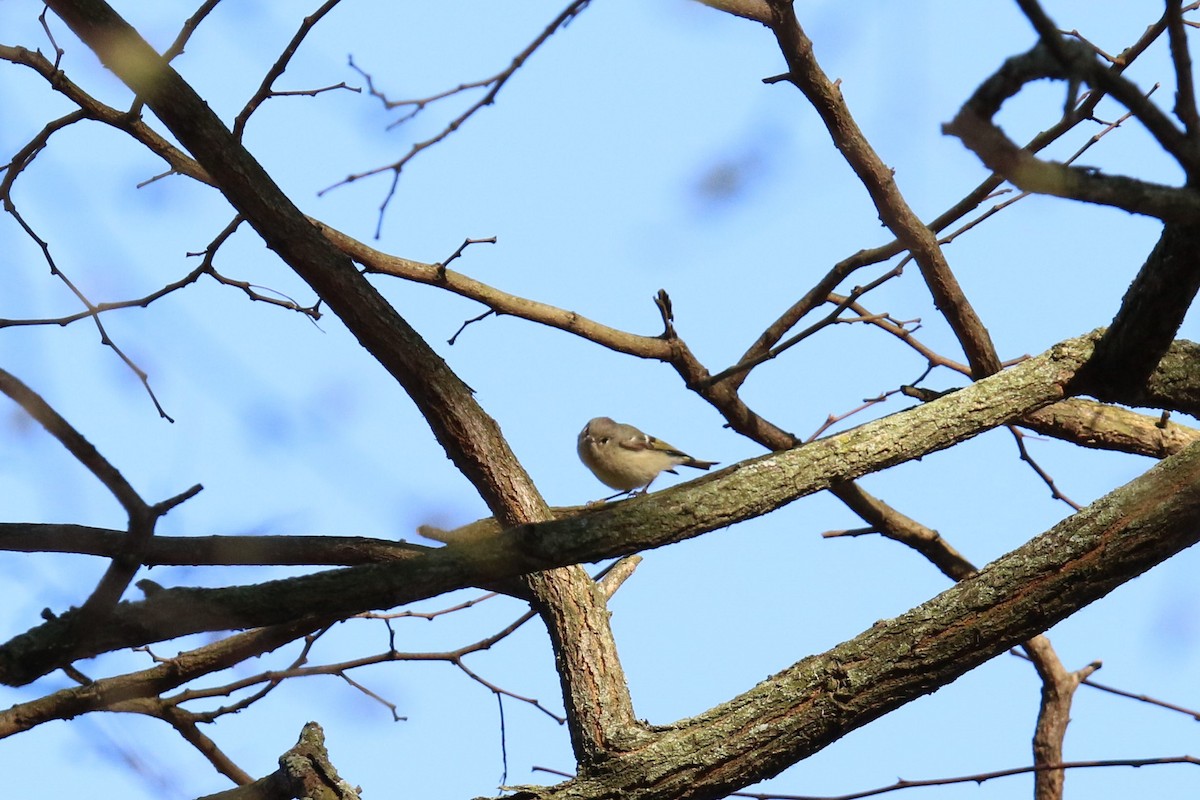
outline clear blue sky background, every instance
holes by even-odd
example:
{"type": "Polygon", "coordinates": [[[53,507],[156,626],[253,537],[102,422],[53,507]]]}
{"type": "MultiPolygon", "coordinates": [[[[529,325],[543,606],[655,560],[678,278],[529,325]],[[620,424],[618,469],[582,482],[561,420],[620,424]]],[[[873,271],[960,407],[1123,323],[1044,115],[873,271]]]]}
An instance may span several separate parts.
{"type": "MultiPolygon", "coordinates": [[[[427,262],[445,258],[467,237],[498,236],[498,244],[474,246],[453,266],[478,279],[636,333],[660,332],[654,292],[670,291],[680,333],[713,372],[735,361],[759,332],[840,258],[889,240],[868,200],[797,90],[760,82],[784,66],[767,30],[682,0],[599,0],[537,53],[485,111],[408,167],[382,225],[381,249],[427,262]]],[[[316,324],[206,280],[149,308],[107,315],[108,332],[144,370],[175,424],[160,421],[139,382],[86,324],[0,331],[0,363],[40,391],[153,501],[203,482],[205,491],[164,520],[163,534],[316,533],[415,539],[417,524],[461,524],[484,514],[483,504],[446,458],[409,401],[331,315],[316,324]]],[[[918,555],[878,538],[822,540],[820,532],[861,524],[832,498],[819,495],[747,524],[652,553],[610,604],[638,715],[660,724],[698,712],[941,591],[948,582],[918,555]]],[[[476,391],[551,504],[569,505],[601,497],[604,489],[575,459],[573,438],[588,418],[602,414],[635,424],[701,457],[731,463],[760,453],[682,386],[674,372],[514,318],[489,319],[444,343],[481,306],[431,289],[378,278],[374,281],[476,391]]],[[[932,219],[986,175],[942,125],[984,77],[1035,39],[1011,3],[802,2],[798,11],[822,61],[918,214],[932,219]]],[[[324,724],[335,765],[369,796],[460,798],[494,793],[502,771],[496,699],[447,664],[414,663],[367,668],[353,677],[396,704],[405,722],[334,676],[290,681],[253,709],[204,729],[248,772],[265,775],[310,718],[324,724]]],[[[217,193],[178,177],[134,188],[164,167],[121,134],[92,125],[61,132],[18,183],[14,198],[68,275],[96,302],[138,297],[184,275],[231,215],[217,193]]],[[[1037,196],[1024,200],[947,248],[951,264],[1007,360],[1107,323],[1158,233],[1155,221],[1037,196]]],[[[1003,655],[950,686],[850,735],[761,788],[792,794],[843,794],[909,778],[948,776],[1028,764],[1039,683],[1027,663],[1003,655]]],[[[277,89],[364,83],[347,65],[348,54],[393,98],[423,96],[496,73],[561,10],[561,2],[400,4],[346,0],[311,35],[277,89]]],[[[347,175],[393,161],[463,107],[452,100],[391,131],[396,114],[362,93],[272,99],[250,121],[246,144],[306,212],[365,240],[373,235],[387,176],[316,194],[347,175]]],[[[161,722],[100,713],[0,741],[12,795],[194,797],[229,785],[161,722]]],[[[978,565],[1009,551],[1066,515],[1001,431],[864,481],[867,488],[943,534],[978,565]]],[[[1068,669],[1102,658],[1098,681],[1200,708],[1197,554],[1185,553],[1050,631],[1068,669]]],[[[754,374],[744,391],[754,409],[798,435],[922,373],[923,361],[880,331],[843,327],[820,334],[754,374]]],[[[0,404],[0,517],[7,521],[58,521],[122,528],[118,504],[59,446],[6,401],[0,404]]],[[[199,28],[176,68],[230,122],[314,3],[227,3],[199,28]]],[[[1197,754],[1195,720],[1081,688],[1065,750],[1071,760],[1197,754]]],[[[4,638],[85,597],[105,565],[82,557],[0,556],[4,638]]],[[[0,317],[53,317],[79,308],[10,217],[0,218],[0,317]]],[[[562,707],[545,633],[536,621],[468,665],[487,679],[557,710],[562,707]]],[[[530,767],[573,768],[566,731],[532,706],[508,699],[505,703],[509,784],[555,781],[530,767]]],[[[1150,461],[1031,440],[1031,451],[1069,497],[1085,504],[1147,469],[1150,461]]],[[[71,107],[28,70],[0,68],[0,161],[71,107]]],[[[1051,15],[1112,53],[1122,50],[1162,12],[1160,2],[1047,2],[1051,15]]],[[[1069,797],[1189,797],[1200,784],[1194,766],[1071,772],[1069,797]]],[[[396,621],[398,649],[447,649],[488,635],[524,611],[516,601],[497,599],[437,621],[396,621]]],[[[1103,138],[1082,163],[1175,184],[1180,174],[1135,124],[1103,138]]],[[[246,230],[221,249],[217,269],[309,303],[312,294],[246,230]]],[[[914,268],[865,300],[870,309],[924,322],[922,341],[960,357],[914,268]]],[[[52,18],[68,76],[120,108],[130,95],[52,18]]],[[[1044,83],[1006,107],[1001,122],[1022,141],[1058,117],[1064,87],[1044,83]]],[[[314,650],[312,664],[384,651],[388,642],[382,622],[343,624],[314,650]]],[[[115,3],[159,49],[171,42],[191,3],[115,3]]],[[[0,2],[0,42],[48,49],[33,2],[0,2]]],[[[154,569],[150,576],[166,586],[257,582],[288,570],[154,569]]],[[[1168,108],[1174,88],[1162,45],[1127,73],[1168,108]]],[[[907,793],[973,799],[1029,796],[1029,777],[907,793]]],[[[145,654],[116,654],[82,666],[96,677],[149,665],[145,654]]],[[[56,674],[20,690],[0,688],[5,707],[69,684],[56,674]]],[[[1064,159],[1098,129],[1083,128],[1051,151],[1064,159]]],[[[430,611],[479,595],[467,592],[420,605],[430,611]]],[[[933,389],[962,384],[943,370],[926,382],[933,389]]],[[[903,409],[896,400],[843,424],[903,409]]],[[[245,665],[238,676],[286,663],[286,658],[245,665]]],[[[1194,318],[1182,335],[1200,338],[1194,318]]]]}

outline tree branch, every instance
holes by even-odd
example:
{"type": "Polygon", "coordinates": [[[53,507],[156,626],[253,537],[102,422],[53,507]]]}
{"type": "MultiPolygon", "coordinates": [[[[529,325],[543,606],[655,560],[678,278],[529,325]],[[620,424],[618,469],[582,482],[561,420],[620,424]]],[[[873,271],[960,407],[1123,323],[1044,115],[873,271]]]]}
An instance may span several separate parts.
{"type": "Polygon", "coordinates": [[[197,800],[290,800],[294,798],[310,798],[322,800],[358,800],[359,795],[353,787],[339,776],[326,751],[323,729],[316,722],[305,723],[297,744],[279,757],[280,769],[270,775],[248,785],[206,796],[197,800]]]}
{"type": "Polygon", "coordinates": [[[240,633],[187,652],[142,671],[99,680],[56,692],[29,702],[17,704],[0,713],[0,738],[13,735],[52,719],[66,719],[91,711],[103,709],[126,700],[154,696],[199,677],[231,667],[245,660],[273,650],[327,624],[328,618],[295,620],[286,624],[240,633]]]}
{"type": "MultiPolygon", "coordinates": [[[[50,0],[48,5],[139,96],[205,169],[226,198],[267,243],[317,294],[409,394],[453,462],[473,484],[497,520],[507,527],[551,520],[550,511],[493,420],[474,399],[470,389],[360,273],[346,255],[338,251],[298,209],[193,89],[104,0],[50,0]]],[[[529,585],[545,606],[552,594],[572,593],[579,601],[574,610],[588,619],[581,630],[592,631],[607,641],[591,642],[591,648],[608,652],[608,657],[590,665],[587,673],[561,652],[563,682],[585,681],[598,670],[614,667],[619,672],[603,683],[624,688],[603,602],[583,588],[591,581],[577,566],[560,573],[538,576],[529,585]]],[[[575,0],[543,37],[582,10],[588,0],[575,0]]],[[[561,618],[545,615],[553,641],[566,641],[567,632],[552,630],[561,618]]],[[[591,748],[576,742],[578,753],[591,748]]],[[[579,690],[590,691],[594,683],[579,690]]]]}
{"type": "Polygon", "coordinates": [[[402,562],[337,570],[258,585],[217,589],[168,589],[137,603],[121,603],[106,626],[67,637],[75,611],[49,621],[0,645],[0,682],[23,684],[74,659],[196,632],[276,624],[308,614],[347,614],[409,602],[464,586],[487,584],[508,577],[659,547],[764,514],[809,494],[950,446],[1062,398],[1072,375],[1091,353],[1093,336],[1070,340],[1001,373],[923,405],[798,448],[745,461],[695,481],[649,496],[617,503],[567,519],[512,527],[500,534],[442,548],[402,562]]]}
{"type": "Polygon", "coordinates": [[[537,800],[624,798],[628,800],[707,800],[767,778],[915,698],[928,694],[1016,643],[1027,640],[1175,553],[1200,541],[1200,445],[1193,445],[932,599],[894,619],[880,621],[863,633],[823,654],[804,659],[738,697],[696,717],[664,728],[655,742],[614,760],[602,774],[577,778],[552,787],[523,787],[514,797],[537,800]],[[686,751],[686,760],[671,756],[686,751]]]}
{"type": "Polygon", "coordinates": [[[1097,346],[1092,360],[1079,375],[1081,390],[1104,400],[1113,400],[1141,392],[1171,345],[1200,287],[1200,224],[1187,225],[1167,223],[1159,240],[1122,299],[1119,310],[1097,346]]]}
{"type": "Polygon", "coordinates": [[[910,208],[897,187],[893,174],[866,140],[846,106],[839,90],[816,62],[812,44],[798,22],[792,3],[776,1],[773,5],[775,14],[771,26],[789,68],[787,79],[803,93],[823,120],[835,144],[869,193],[883,222],[914,257],[937,306],[956,335],[977,379],[999,371],[1001,365],[990,337],[951,271],[935,235],[910,208]]]}

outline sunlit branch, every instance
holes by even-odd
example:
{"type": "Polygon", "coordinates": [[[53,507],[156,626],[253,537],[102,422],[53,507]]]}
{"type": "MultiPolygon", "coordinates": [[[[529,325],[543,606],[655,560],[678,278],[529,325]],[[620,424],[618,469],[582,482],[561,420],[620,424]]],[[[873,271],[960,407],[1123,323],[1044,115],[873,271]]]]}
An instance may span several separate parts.
{"type": "MultiPolygon", "coordinates": [[[[809,312],[824,302],[824,298],[857,269],[890,259],[905,250],[902,243],[898,239],[884,246],[863,250],[837,264],[811,289],[763,332],[758,339],[746,352],[740,361],[746,361],[769,349],[776,343],[809,312]]],[[[929,223],[929,228],[938,234],[962,218],[989,198],[1006,181],[1002,175],[994,173],[960,200],[929,223]]],[[[1024,149],[1033,153],[1039,152],[1089,117],[1105,95],[1103,91],[1091,91],[1079,107],[1036,136],[1025,145],[1024,149]]],[[[1167,28],[1166,14],[1147,28],[1139,39],[1123,51],[1110,68],[1114,74],[1119,74],[1143,54],[1167,28]]],[[[735,388],[746,379],[747,372],[724,379],[735,388]]],[[[939,243],[944,244],[955,239],[961,229],[939,243]]],[[[1190,3],[1186,10],[1197,8],[1200,3],[1190,3]]],[[[970,222],[962,228],[972,227],[970,222]]]]}
{"type": "Polygon", "coordinates": [[[850,112],[838,88],[826,75],[816,60],[811,42],[802,28],[790,3],[776,3],[772,29],[789,69],[787,80],[798,88],[820,116],[838,149],[871,197],[882,221],[912,255],[937,306],[961,345],[976,378],[999,371],[1001,364],[989,334],[952,273],[933,232],[919,219],[901,194],[891,171],[866,139],[850,112]]]}

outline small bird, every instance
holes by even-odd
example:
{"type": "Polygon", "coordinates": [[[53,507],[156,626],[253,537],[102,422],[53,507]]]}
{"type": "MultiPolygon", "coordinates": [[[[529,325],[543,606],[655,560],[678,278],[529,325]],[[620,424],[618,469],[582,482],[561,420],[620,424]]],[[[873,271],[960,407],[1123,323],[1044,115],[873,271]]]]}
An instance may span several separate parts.
{"type": "Polygon", "coordinates": [[[653,480],[663,471],[677,474],[673,467],[681,465],[707,470],[718,463],[698,460],[666,443],[644,433],[634,426],[618,423],[608,417],[598,417],[589,421],[578,436],[577,451],[581,460],[602,483],[620,491],[608,499],[624,494],[644,494],[653,480]]]}

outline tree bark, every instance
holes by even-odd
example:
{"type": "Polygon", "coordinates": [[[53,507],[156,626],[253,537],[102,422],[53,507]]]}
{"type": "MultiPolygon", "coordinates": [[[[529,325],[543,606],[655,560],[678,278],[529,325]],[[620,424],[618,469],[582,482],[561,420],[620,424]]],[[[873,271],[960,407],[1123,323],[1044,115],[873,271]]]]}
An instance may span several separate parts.
{"type": "Polygon", "coordinates": [[[867,631],[827,652],[804,659],[738,697],[694,718],[660,729],[655,742],[613,760],[604,772],[549,787],[524,787],[515,797],[542,800],[709,800],[773,776],[852,731],[918,697],[928,694],[1018,643],[1027,640],[1200,539],[1200,443],[1186,449],[927,602],[894,619],[880,621],[867,631]]]}

